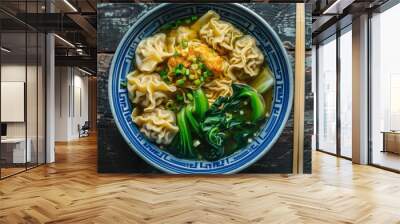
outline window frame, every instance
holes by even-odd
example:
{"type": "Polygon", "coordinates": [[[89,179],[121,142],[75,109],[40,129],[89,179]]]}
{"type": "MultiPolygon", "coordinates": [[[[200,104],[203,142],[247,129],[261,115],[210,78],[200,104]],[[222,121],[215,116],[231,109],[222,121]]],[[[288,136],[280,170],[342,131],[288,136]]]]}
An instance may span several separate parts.
{"type": "Polygon", "coordinates": [[[367,113],[368,119],[368,131],[367,129],[368,135],[368,165],[379,168],[385,170],[397,173],[400,173],[400,170],[395,169],[375,163],[373,161],[373,146],[372,115],[373,117],[372,110],[372,90],[373,92],[372,83],[372,53],[373,53],[372,48],[372,40],[373,42],[372,33],[372,21],[374,14],[378,14],[383,13],[388,10],[400,3],[396,0],[389,0],[382,5],[376,8],[367,11],[368,15],[367,26],[367,43],[368,47],[367,51],[367,77],[368,87],[367,85],[368,93],[367,105],[368,109],[367,113]]]}
{"type": "Polygon", "coordinates": [[[336,30],[336,32],[325,38],[320,40],[316,43],[316,70],[315,68],[316,76],[316,136],[316,151],[322,152],[328,154],[349,160],[353,158],[342,155],[341,144],[341,130],[340,105],[341,101],[340,96],[341,72],[340,59],[341,61],[340,48],[341,36],[348,32],[352,32],[352,22],[341,28],[336,30]],[[320,56],[318,52],[319,48],[322,43],[326,43],[332,41],[336,41],[336,62],[335,60],[336,66],[336,152],[334,153],[330,152],[319,147],[319,114],[319,98],[320,76],[319,72],[320,64],[320,56]]]}

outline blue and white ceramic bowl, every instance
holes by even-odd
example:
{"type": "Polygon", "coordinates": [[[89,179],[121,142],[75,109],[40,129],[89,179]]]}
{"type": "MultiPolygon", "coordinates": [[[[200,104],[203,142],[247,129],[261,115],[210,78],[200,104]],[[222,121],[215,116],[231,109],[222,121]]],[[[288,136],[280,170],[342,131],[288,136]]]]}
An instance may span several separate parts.
{"type": "Polygon", "coordinates": [[[154,167],[169,173],[190,174],[223,174],[234,173],[244,169],[255,162],[269,151],[280,135],[290,114],[293,97],[293,77],[290,64],[286,53],[278,36],[265,20],[249,9],[239,4],[161,4],[150,11],[142,17],[130,28],[121,41],[115,53],[110,70],[109,83],[109,97],[111,109],[116,123],[122,135],[133,151],[154,167]],[[141,134],[136,125],[132,122],[131,117],[132,108],[126,88],[121,87],[120,83],[126,80],[126,76],[132,69],[135,50],[140,41],[156,32],[163,24],[194,15],[200,16],[211,9],[216,11],[224,21],[228,21],[257,39],[260,48],[268,61],[275,78],[275,86],[271,116],[261,128],[260,134],[246,147],[229,156],[213,162],[187,160],[178,158],[160,149],[141,134]]]}

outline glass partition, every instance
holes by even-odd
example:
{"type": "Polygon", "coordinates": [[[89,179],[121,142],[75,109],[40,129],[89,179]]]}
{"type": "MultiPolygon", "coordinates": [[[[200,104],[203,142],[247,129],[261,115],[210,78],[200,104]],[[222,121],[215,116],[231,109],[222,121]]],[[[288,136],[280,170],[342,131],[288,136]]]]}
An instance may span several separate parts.
{"type": "Polygon", "coordinates": [[[27,58],[27,49],[26,47],[27,37],[25,32],[11,32],[7,33],[3,32],[1,35],[1,45],[2,49],[1,64],[1,122],[2,128],[1,151],[2,164],[1,165],[1,174],[3,178],[25,170],[27,162],[31,162],[31,151],[26,149],[28,145],[26,140],[27,136],[26,113],[26,88],[27,68],[26,64],[27,58]]]}
{"type": "Polygon", "coordinates": [[[336,34],[323,41],[318,45],[316,53],[316,68],[317,74],[315,78],[317,85],[316,112],[317,134],[316,145],[318,150],[349,159],[352,157],[352,26],[350,25],[335,33],[336,34]]]}
{"type": "MultiPolygon", "coordinates": [[[[45,67],[46,53],[45,47],[46,43],[45,34],[27,24],[13,17],[13,14],[5,14],[0,11],[0,73],[0,88],[1,92],[0,103],[1,138],[0,151],[0,177],[1,179],[37,166],[45,162],[45,95],[46,89],[45,80],[45,67]]],[[[1,4],[0,7],[6,6],[16,10],[15,12],[21,16],[26,12],[31,13],[43,13],[43,9],[44,1],[8,1],[1,4]]]]}
{"type": "Polygon", "coordinates": [[[317,149],[320,150],[336,154],[336,37],[334,36],[324,43],[320,44],[318,50],[318,96],[317,94],[318,100],[318,127],[317,140],[318,142],[317,149]]]}
{"type": "Polygon", "coordinates": [[[352,32],[351,26],[344,30],[340,37],[340,155],[348,158],[352,158],[352,32]]]}

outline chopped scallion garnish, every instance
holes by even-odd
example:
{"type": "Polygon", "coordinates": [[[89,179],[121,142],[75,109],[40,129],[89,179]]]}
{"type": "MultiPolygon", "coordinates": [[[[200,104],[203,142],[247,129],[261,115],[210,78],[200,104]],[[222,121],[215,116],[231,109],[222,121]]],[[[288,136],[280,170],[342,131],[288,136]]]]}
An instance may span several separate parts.
{"type": "Polygon", "coordinates": [[[181,24],[182,26],[182,20],[177,20],[175,23],[176,27],[180,26],[181,24]]]}
{"type": "Polygon", "coordinates": [[[180,79],[176,81],[176,85],[181,86],[183,86],[185,82],[185,80],[184,79],[180,79]]]}
{"type": "Polygon", "coordinates": [[[200,70],[201,69],[206,69],[206,67],[203,63],[199,63],[200,70]]]}
{"type": "Polygon", "coordinates": [[[190,73],[188,72],[190,72],[189,69],[185,69],[184,74],[184,75],[189,76],[190,73]]]}
{"type": "Polygon", "coordinates": [[[161,70],[160,72],[160,76],[163,77],[167,76],[167,71],[165,70],[161,70]]]}
{"type": "Polygon", "coordinates": [[[183,96],[179,94],[177,94],[176,97],[177,101],[183,101],[183,96]]]}
{"type": "Polygon", "coordinates": [[[194,82],[195,85],[200,85],[201,83],[202,82],[198,79],[194,80],[194,82]]]}
{"type": "Polygon", "coordinates": [[[177,64],[179,65],[175,68],[174,72],[176,76],[184,74],[184,69],[185,69],[183,65],[184,64],[177,64]]]}
{"type": "Polygon", "coordinates": [[[208,77],[212,75],[212,72],[211,71],[207,69],[207,71],[206,69],[203,73],[203,76],[207,78],[208,77]]]}
{"type": "Polygon", "coordinates": [[[160,30],[165,31],[172,29],[174,29],[178,27],[183,24],[184,24],[188,25],[197,20],[199,18],[196,16],[190,16],[192,17],[188,17],[181,19],[179,19],[174,22],[168,23],[163,25],[160,29],[160,30]]]}
{"type": "Polygon", "coordinates": [[[187,48],[188,46],[188,41],[186,40],[182,40],[181,43],[182,48],[187,48]]]}
{"type": "Polygon", "coordinates": [[[178,68],[177,67],[174,71],[175,75],[178,76],[182,74],[182,70],[178,68]]]}
{"type": "Polygon", "coordinates": [[[168,83],[170,82],[169,77],[168,79],[168,74],[166,70],[161,70],[159,74],[161,75],[159,76],[163,79],[162,80],[168,83]]]}
{"type": "Polygon", "coordinates": [[[187,98],[192,101],[193,99],[193,95],[191,93],[187,93],[187,98]]]}

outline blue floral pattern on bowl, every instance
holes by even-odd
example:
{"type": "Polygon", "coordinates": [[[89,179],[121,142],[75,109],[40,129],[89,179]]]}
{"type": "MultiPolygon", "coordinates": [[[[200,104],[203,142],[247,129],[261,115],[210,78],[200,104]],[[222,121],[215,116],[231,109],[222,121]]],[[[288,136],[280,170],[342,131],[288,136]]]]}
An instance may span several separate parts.
{"type": "Polygon", "coordinates": [[[279,137],[291,112],[293,97],[293,77],[290,64],[287,55],[279,38],[268,23],[251,10],[239,4],[232,3],[226,4],[169,4],[165,3],[156,7],[138,20],[127,32],[121,41],[115,53],[110,70],[109,83],[109,97],[111,109],[116,123],[122,135],[133,151],[150,164],[159,169],[168,173],[191,174],[222,174],[235,173],[247,167],[255,162],[269,151],[279,137]],[[169,153],[160,149],[141,134],[131,118],[132,108],[126,88],[120,86],[121,82],[126,81],[126,76],[134,66],[133,61],[136,48],[141,40],[157,32],[160,27],[166,23],[194,15],[200,16],[211,9],[216,11],[223,20],[230,22],[239,29],[255,37],[274,75],[275,81],[272,109],[269,120],[262,126],[258,136],[244,148],[232,154],[217,161],[197,161],[177,158],[169,153]]]}

